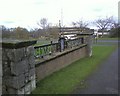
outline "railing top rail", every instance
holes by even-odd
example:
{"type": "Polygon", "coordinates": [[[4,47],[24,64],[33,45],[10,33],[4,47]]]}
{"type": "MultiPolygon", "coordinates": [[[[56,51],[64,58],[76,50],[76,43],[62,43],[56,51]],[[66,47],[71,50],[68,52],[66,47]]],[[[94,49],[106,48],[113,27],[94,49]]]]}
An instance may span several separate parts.
{"type": "MultiPolygon", "coordinates": [[[[41,47],[45,47],[58,44],[58,42],[54,43],[46,44],[43,45],[33,47],[36,48],[34,49],[41,47]]],[[[84,37],[80,37],[78,38],[66,40],[68,43],[68,41],[72,41],[83,38],[84,37]]]]}
{"type": "Polygon", "coordinates": [[[77,40],[82,38],[84,37],[80,37],[78,38],[66,40],[67,41],[72,41],[77,40]]]}
{"type": "Polygon", "coordinates": [[[58,44],[57,41],[56,43],[46,44],[38,46],[33,47],[36,48],[34,49],[41,47],[45,47],[58,44]]]}

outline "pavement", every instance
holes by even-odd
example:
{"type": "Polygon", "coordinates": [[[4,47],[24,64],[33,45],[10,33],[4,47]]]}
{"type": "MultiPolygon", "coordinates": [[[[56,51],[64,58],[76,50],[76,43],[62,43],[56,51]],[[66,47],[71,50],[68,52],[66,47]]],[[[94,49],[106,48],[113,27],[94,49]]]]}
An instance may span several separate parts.
{"type": "MultiPolygon", "coordinates": [[[[84,82],[86,85],[86,87],[81,89],[79,86],[79,84],[76,88],[71,94],[117,94],[119,93],[118,89],[119,91],[118,86],[118,80],[119,78],[120,80],[120,76],[118,79],[118,51],[118,49],[120,53],[120,48],[116,49],[108,58],[108,59],[101,64],[100,64],[99,68],[84,81],[84,82]]],[[[115,42],[114,40],[113,42],[115,42]]]]}

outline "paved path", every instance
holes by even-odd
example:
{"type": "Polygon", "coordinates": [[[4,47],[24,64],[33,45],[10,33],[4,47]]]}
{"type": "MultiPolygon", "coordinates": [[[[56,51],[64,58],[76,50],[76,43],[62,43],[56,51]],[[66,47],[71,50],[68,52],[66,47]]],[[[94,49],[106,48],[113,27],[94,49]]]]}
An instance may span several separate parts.
{"type": "MultiPolygon", "coordinates": [[[[115,50],[107,60],[101,64],[99,68],[89,77],[88,78],[85,82],[86,85],[87,83],[87,87],[83,89],[80,89],[79,86],[74,90],[72,94],[118,94],[118,48],[117,50],[115,50]]],[[[120,47],[119,49],[120,50],[120,47]]]]}

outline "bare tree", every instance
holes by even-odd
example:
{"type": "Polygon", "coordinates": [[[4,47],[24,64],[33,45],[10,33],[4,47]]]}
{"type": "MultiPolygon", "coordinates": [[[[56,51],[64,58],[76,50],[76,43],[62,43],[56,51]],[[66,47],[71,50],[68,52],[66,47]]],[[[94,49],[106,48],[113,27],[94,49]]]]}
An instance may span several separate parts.
{"type": "Polygon", "coordinates": [[[110,17],[102,18],[100,18],[93,23],[99,28],[99,30],[103,31],[102,32],[102,37],[104,32],[104,31],[108,29],[109,27],[110,29],[113,24],[113,16],[110,17]]]}
{"type": "Polygon", "coordinates": [[[72,24],[75,28],[77,24],[76,23],[76,22],[72,22],[72,24]]]}
{"type": "Polygon", "coordinates": [[[13,33],[16,39],[29,39],[29,34],[27,29],[26,28],[18,27],[13,29],[13,33]]]}
{"type": "Polygon", "coordinates": [[[114,19],[111,25],[111,28],[116,28],[120,27],[120,23],[117,23],[114,19]]]}
{"type": "Polygon", "coordinates": [[[82,31],[88,27],[89,23],[82,20],[80,20],[76,22],[72,22],[72,25],[75,27],[79,27],[81,31],[82,31]]]}
{"type": "Polygon", "coordinates": [[[49,29],[49,33],[51,38],[58,39],[59,37],[59,26],[51,26],[49,29]]]}
{"type": "Polygon", "coordinates": [[[81,20],[80,19],[77,23],[77,25],[81,28],[86,28],[88,25],[88,23],[81,20]]]}
{"type": "Polygon", "coordinates": [[[111,37],[120,37],[119,30],[120,32],[120,24],[117,20],[113,20],[111,25],[110,36],[111,37]]]}
{"type": "Polygon", "coordinates": [[[41,27],[43,28],[41,29],[46,29],[46,28],[48,24],[47,23],[47,19],[46,18],[42,18],[39,22],[36,23],[41,27]]]}

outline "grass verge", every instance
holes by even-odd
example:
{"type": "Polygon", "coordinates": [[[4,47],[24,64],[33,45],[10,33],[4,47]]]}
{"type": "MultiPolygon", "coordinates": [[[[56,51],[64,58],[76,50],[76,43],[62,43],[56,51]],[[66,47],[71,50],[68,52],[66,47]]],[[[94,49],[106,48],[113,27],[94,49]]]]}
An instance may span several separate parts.
{"type": "Polygon", "coordinates": [[[96,42],[98,43],[94,43],[92,44],[101,45],[118,45],[118,42],[96,42]]]}
{"type": "Polygon", "coordinates": [[[37,88],[31,93],[34,94],[68,94],[74,90],[74,89],[80,82],[81,81],[83,80],[90,75],[93,71],[94,70],[96,69],[98,65],[108,57],[115,48],[115,46],[101,46],[97,47],[99,46],[94,46],[93,49],[93,56],[89,58],[84,58],[77,61],[73,63],[67,67],[63,69],[59,70],[61,71],[56,72],[42,80],[37,83],[37,88]]]}
{"type": "Polygon", "coordinates": [[[98,38],[98,40],[118,40],[120,38],[111,38],[107,37],[109,38],[98,38]]]}

